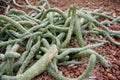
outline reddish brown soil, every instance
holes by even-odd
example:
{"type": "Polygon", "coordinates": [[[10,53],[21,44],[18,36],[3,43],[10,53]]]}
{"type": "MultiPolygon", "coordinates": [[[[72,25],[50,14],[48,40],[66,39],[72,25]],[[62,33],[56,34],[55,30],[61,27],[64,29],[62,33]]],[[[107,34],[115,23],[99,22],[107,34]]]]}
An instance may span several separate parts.
{"type": "MultiPolygon", "coordinates": [[[[93,80],[120,80],[120,47],[113,44],[109,42],[108,42],[101,47],[94,49],[97,51],[108,60],[108,63],[113,67],[109,68],[105,68],[98,62],[96,62],[96,65],[94,70],[92,71],[91,76],[95,76],[96,78],[93,80]]],[[[113,17],[120,16],[120,0],[49,0],[51,6],[53,7],[57,7],[63,10],[65,10],[69,8],[71,4],[76,4],[80,7],[79,8],[83,7],[87,7],[91,9],[95,9],[98,8],[103,7],[104,10],[112,12],[112,15],[113,17]]],[[[59,66],[59,68],[60,72],[64,74],[65,76],[70,77],[78,77],[85,69],[87,65],[85,64],[83,65],[66,66],[59,66]]],[[[33,79],[34,80],[56,80],[56,79],[52,77],[49,73],[45,72],[44,73],[33,79]]],[[[78,47],[76,40],[71,40],[70,45],[69,43],[68,47],[78,47]]],[[[109,26],[110,29],[119,30],[120,30],[120,25],[116,25],[112,26],[109,26]]],[[[25,8],[19,8],[13,5],[13,4],[9,4],[11,5],[11,8],[15,8],[24,10],[25,11],[27,12],[30,11],[25,8]]],[[[102,36],[92,35],[91,36],[91,37],[95,37],[99,38],[100,39],[106,39],[102,36]]],[[[29,0],[33,5],[37,3],[38,0],[29,0]]],[[[78,61],[88,61],[88,59],[86,58],[82,59],[78,59],[78,61]]],[[[18,0],[18,3],[23,4],[24,0],[18,0]]],[[[4,11],[1,7],[0,9],[0,13],[4,13],[4,11]]],[[[85,44],[88,44],[87,39],[85,39],[85,44]]],[[[120,39],[116,39],[119,41],[120,41],[120,39]]],[[[0,4],[1,6],[1,2],[0,4]]]]}
{"type": "Polygon", "coordinates": [[[114,13],[114,15],[117,15],[115,14],[120,15],[120,0],[63,0],[65,1],[61,0],[49,0],[50,3],[52,7],[57,7],[63,10],[69,9],[67,8],[69,7],[73,4],[76,4],[80,7],[78,8],[87,7],[91,9],[94,9],[102,7],[104,10],[110,11],[114,13]]]}
{"type": "Polygon", "coordinates": [[[3,2],[0,2],[0,14],[3,14],[4,13],[7,6],[7,4],[3,2]]]}

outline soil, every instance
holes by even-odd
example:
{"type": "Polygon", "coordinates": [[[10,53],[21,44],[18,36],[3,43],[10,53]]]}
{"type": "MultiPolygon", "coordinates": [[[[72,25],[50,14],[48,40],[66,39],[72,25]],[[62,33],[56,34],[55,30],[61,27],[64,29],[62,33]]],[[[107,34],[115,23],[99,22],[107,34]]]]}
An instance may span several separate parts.
{"type": "MultiPolygon", "coordinates": [[[[91,77],[95,80],[120,80],[120,46],[117,46],[111,43],[112,42],[108,42],[101,47],[94,49],[100,53],[98,54],[100,54],[106,58],[108,62],[111,66],[110,68],[105,68],[98,62],[96,62],[96,65],[94,69],[90,75],[89,78],[91,78],[91,77]]],[[[49,1],[51,6],[59,8],[63,10],[67,10],[72,4],[75,4],[79,6],[78,8],[86,7],[90,9],[94,9],[102,7],[105,11],[109,11],[113,13],[112,14],[113,17],[120,16],[120,0],[47,0],[49,1]]],[[[63,66],[59,66],[59,71],[64,75],[68,77],[75,78],[79,76],[85,70],[87,65],[85,64],[78,64],[80,65],[63,66]]],[[[51,76],[46,70],[44,73],[40,75],[33,79],[34,80],[57,80],[51,76]]],[[[76,40],[71,40],[71,41],[67,47],[79,47],[76,40]]],[[[30,11],[26,8],[21,8],[17,7],[11,3],[9,4],[11,8],[21,9],[24,10],[25,12],[29,12],[30,11]]],[[[116,30],[120,30],[120,25],[110,25],[112,26],[107,26],[111,29],[116,30]]],[[[96,37],[100,39],[106,39],[103,36],[91,35],[87,35],[89,39],[89,36],[92,37],[96,37]]],[[[40,0],[28,0],[30,1],[32,5],[34,5],[40,0]]],[[[79,61],[83,61],[87,62],[88,60],[87,58],[81,59],[75,59],[79,61]]],[[[18,0],[16,1],[20,4],[24,4],[24,0],[18,0]]],[[[0,13],[3,14],[4,14],[5,10],[6,9],[0,8],[0,13]]],[[[2,4],[1,2],[0,5],[4,5],[2,6],[7,7],[6,3],[2,4]]],[[[91,43],[85,39],[85,44],[91,43]]],[[[114,38],[118,41],[120,41],[120,39],[116,38],[114,38]]]]}

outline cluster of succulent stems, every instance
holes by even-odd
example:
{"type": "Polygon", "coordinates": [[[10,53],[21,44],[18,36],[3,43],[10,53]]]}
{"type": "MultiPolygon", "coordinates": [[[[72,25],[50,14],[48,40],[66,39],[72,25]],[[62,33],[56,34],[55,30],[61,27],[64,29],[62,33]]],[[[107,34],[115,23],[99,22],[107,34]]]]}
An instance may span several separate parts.
{"type": "Polygon", "coordinates": [[[112,36],[119,37],[120,37],[120,31],[118,31],[112,30],[107,27],[106,26],[120,23],[120,17],[114,18],[111,17],[107,15],[109,13],[99,9],[98,9],[91,11],[85,8],[78,9],[77,10],[75,5],[72,5],[68,10],[64,11],[61,10],[57,8],[51,8],[47,0],[40,0],[40,1],[36,6],[32,6],[28,0],[24,0],[26,1],[27,5],[20,5],[16,3],[16,0],[13,0],[13,2],[16,6],[20,7],[24,7],[25,6],[32,10],[28,13],[27,13],[21,10],[12,9],[8,11],[5,15],[0,15],[0,50],[1,48],[0,55],[0,80],[30,80],[36,76],[41,74],[46,70],[54,77],[58,80],[83,80],[87,79],[91,72],[94,68],[96,60],[98,60],[103,66],[107,68],[110,67],[110,66],[105,58],[96,51],[95,52],[94,48],[99,47],[105,44],[105,42],[109,41],[119,46],[120,42],[115,41],[112,36]],[[79,58],[83,58],[88,56],[89,60],[86,70],[77,78],[70,78],[66,77],[59,72],[58,67],[60,65],[80,64],[84,64],[85,62],[70,61],[73,59],[79,58]],[[89,44],[85,45],[84,40],[84,39],[87,34],[91,34],[102,35],[106,38],[106,41],[104,40],[90,39],[98,42],[95,44],[89,44]],[[68,48],[66,47],[70,41],[73,38],[77,40],[79,47],[80,48],[68,48]],[[98,21],[99,17],[103,17],[106,19],[103,21],[98,21]],[[22,53],[20,50],[23,46],[25,49],[22,53]]]}

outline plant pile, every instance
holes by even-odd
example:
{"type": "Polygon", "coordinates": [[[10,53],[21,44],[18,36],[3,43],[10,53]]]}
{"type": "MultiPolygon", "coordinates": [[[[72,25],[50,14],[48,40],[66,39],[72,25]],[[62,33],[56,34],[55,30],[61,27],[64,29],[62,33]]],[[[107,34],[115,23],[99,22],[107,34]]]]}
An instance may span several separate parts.
{"type": "MultiPolygon", "coordinates": [[[[120,31],[116,31],[112,30],[105,26],[110,25],[112,25],[120,23],[120,17],[114,18],[111,17],[106,14],[110,14],[100,9],[98,9],[91,11],[85,8],[77,9],[75,5],[71,6],[68,10],[64,11],[61,10],[57,8],[51,8],[47,0],[41,0],[36,6],[32,6],[27,0],[25,1],[29,4],[26,7],[32,10],[28,14],[21,10],[11,9],[4,15],[0,15],[0,69],[0,76],[1,80],[30,80],[36,76],[42,73],[46,70],[53,76],[58,80],[84,80],[88,77],[95,65],[96,59],[106,68],[110,67],[110,66],[103,56],[102,57],[99,53],[92,49],[101,46],[107,41],[104,40],[90,39],[97,42],[96,44],[91,44],[85,45],[84,43],[84,39],[82,38],[85,38],[87,34],[92,34],[103,35],[106,39],[115,44],[119,46],[120,44],[120,43],[114,40],[113,37],[120,37],[120,31]],[[62,75],[59,71],[57,66],[61,65],[80,64],[84,64],[84,61],[83,63],[75,61],[72,61],[72,59],[79,58],[83,58],[88,56],[89,60],[88,65],[85,71],[77,78],[68,78],[62,75]],[[66,48],[66,47],[72,38],[76,39],[78,41],[79,47],[80,48],[66,48]],[[106,18],[102,21],[98,21],[101,17],[106,18]],[[25,46],[25,50],[21,51],[19,50],[25,46]]],[[[24,7],[25,5],[21,5],[17,4],[15,0],[13,0],[13,1],[15,5],[20,7],[24,7]]]]}

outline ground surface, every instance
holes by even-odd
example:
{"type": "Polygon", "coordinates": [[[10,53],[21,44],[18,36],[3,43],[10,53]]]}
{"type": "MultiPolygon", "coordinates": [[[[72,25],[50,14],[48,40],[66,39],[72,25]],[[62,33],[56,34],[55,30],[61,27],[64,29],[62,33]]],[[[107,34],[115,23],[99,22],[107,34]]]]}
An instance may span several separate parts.
{"type": "MultiPolygon", "coordinates": [[[[97,51],[108,60],[109,64],[113,67],[109,68],[106,68],[108,69],[103,68],[101,64],[98,62],[96,62],[96,64],[95,68],[92,72],[90,76],[94,78],[94,80],[120,80],[120,46],[117,46],[109,42],[106,43],[106,44],[101,47],[94,49],[97,51]]],[[[80,7],[79,8],[83,7],[87,7],[91,9],[94,9],[102,7],[104,10],[112,12],[112,15],[113,17],[120,16],[120,0],[49,0],[51,6],[53,7],[57,7],[63,10],[69,9],[67,8],[70,7],[71,4],[76,4],[80,7]]],[[[83,65],[66,66],[60,66],[59,69],[65,76],[70,77],[78,77],[85,69],[87,65],[85,64],[83,65]]],[[[33,79],[34,80],[55,80],[51,75],[46,72],[44,72],[44,73],[33,79]]],[[[78,47],[76,40],[71,40],[70,45],[69,43],[68,47],[78,47]]],[[[112,26],[109,26],[109,28],[116,30],[120,30],[120,25],[116,25],[112,26]]],[[[13,8],[21,9],[27,12],[29,11],[29,10],[21,8],[19,8],[15,6],[12,4],[10,4],[10,7],[13,8]]],[[[89,38],[89,36],[92,37],[96,37],[100,39],[104,39],[104,37],[100,36],[92,35],[88,35],[89,38]]],[[[33,5],[37,3],[38,0],[29,0],[33,5]]],[[[6,9],[0,8],[0,13],[3,14],[4,14],[5,10],[6,9]]],[[[23,4],[24,2],[24,0],[18,0],[16,1],[20,4],[23,4]]],[[[88,61],[88,59],[86,58],[82,59],[78,59],[76,60],[83,61],[88,61]]],[[[2,3],[0,3],[0,5],[4,5],[5,8],[7,5],[2,3]]],[[[87,39],[85,39],[85,44],[88,44],[87,39]]],[[[120,41],[120,39],[115,39],[119,41],[120,41]]]]}

